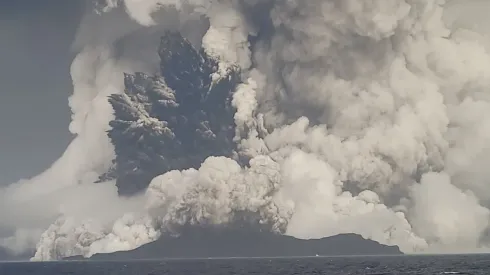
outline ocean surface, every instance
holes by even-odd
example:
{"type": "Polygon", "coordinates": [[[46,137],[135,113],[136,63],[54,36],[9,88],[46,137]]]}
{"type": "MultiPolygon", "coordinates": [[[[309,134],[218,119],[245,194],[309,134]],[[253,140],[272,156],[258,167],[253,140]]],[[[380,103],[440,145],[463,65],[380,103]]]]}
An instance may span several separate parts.
{"type": "Polygon", "coordinates": [[[226,259],[174,260],[159,260],[116,262],[97,262],[93,261],[67,262],[43,262],[33,263],[23,262],[0,263],[0,275],[25,275],[29,274],[50,275],[64,274],[79,275],[112,274],[123,275],[139,275],[180,274],[184,275],[199,274],[205,275],[252,274],[258,275],[267,274],[296,275],[313,274],[338,275],[394,275],[403,274],[424,275],[447,274],[490,275],[490,255],[468,255],[458,256],[400,256],[378,257],[314,257],[308,258],[226,259]]]}

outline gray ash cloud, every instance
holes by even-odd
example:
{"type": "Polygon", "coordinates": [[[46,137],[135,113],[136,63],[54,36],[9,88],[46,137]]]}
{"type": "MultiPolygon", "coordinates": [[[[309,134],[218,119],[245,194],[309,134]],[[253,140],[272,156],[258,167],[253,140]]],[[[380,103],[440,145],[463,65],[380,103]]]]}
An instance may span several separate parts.
{"type": "Polygon", "coordinates": [[[175,169],[197,168],[208,156],[233,156],[236,146],[233,142],[235,127],[233,117],[235,110],[231,103],[231,96],[240,80],[238,69],[232,68],[228,76],[214,83],[211,75],[218,70],[218,62],[209,56],[202,50],[197,50],[178,33],[168,32],[162,37],[159,49],[161,75],[150,75],[140,72],[133,74],[124,74],[124,93],[110,95],[109,100],[114,110],[115,119],[110,122],[111,129],[108,134],[115,148],[116,157],[112,168],[102,179],[116,179],[119,193],[123,195],[131,195],[145,190],[151,180],[156,176],[175,169]]]}

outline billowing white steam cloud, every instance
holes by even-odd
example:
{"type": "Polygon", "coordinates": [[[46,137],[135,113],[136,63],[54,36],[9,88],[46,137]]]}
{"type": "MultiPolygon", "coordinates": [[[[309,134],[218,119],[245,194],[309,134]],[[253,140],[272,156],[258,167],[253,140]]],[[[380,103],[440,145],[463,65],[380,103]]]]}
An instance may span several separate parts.
{"type": "Polygon", "coordinates": [[[91,14],[82,22],[76,44],[82,49],[71,67],[75,90],[70,102],[74,114],[71,129],[77,136],[64,155],[51,169],[31,180],[12,185],[0,193],[2,209],[15,209],[15,217],[2,211],[1,227],[19,228],[18,233],[4,240],[4,245],[19,250],[40,235],[23,233],[47,228],[38,244],[35,259],[46,260],[79,254],[89,256],[95,253],[131,249],[156,239],[174,224],[209,222],[219,224],[229,222],[236,211],[247,210],[259,213],[263,220],[293,236],[311,238],[353,232],[382,243],[399,245],[404,252],[460,252],[487,249],[490,217],[490,193],[487,188],[490,130],[490,41],[480,24],[489,23],[471,12],[490,9],[488,1],[399,0],[327,0],[303,1],[248,0],[238,1],[200,0],[109,1],[99,15],[91,14]],[[241,66],[244,77],[233,98],[239,152],[251,158],[250,167],[243,168],[234,160],[222,157],[208,158],[198,170],[173,171],[153,179],[145,195],[127,199],[118,198],[112,184],[91,184],[110,164],[114,152],[105,132],[112,113],[105,96],[122,91],[122,72],[155,72],[158,59],[155,50],[159,36],[165,29],[178,29],[196,45],[202,45],[209,54],[221,60],[220,67],[223,71],[233,65],[241,66]],[[254,24],[259,21],[250,11],[259,4],[268,9],[269,26],[254,24]],[[252,50],[248,43],[248,35],[260,33],[259,40],[252,50]],[[201,14],[210,19],[208,27],[201,14]],[[63,216],[49,227],[59,214],[63,216]]]}

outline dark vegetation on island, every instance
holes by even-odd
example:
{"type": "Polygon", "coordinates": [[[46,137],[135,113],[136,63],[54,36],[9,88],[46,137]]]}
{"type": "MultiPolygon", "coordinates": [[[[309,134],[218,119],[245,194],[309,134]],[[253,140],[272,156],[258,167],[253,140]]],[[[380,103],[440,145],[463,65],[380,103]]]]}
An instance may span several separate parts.
{"type": "MultiPolygon", "coordinates": [[[[152,243],[147,244],[131,251],[125,251],[108,254],[97,254],[88,259],[101,261],[147,259],[182,258],[211,258],[234,257],[294,257],[321,256],[388,255],[403,255],[397,246],[387,246],[371,240],[367,240],[356,234],[342,234],[330,237],[319,239],[303,240],[288,236],[276,234],[266,231],[250,230],[250,228],[237,228],[221,227],[217,228],[211,227],[186,227],[179,236],[173,236],[167,235],[152,243]]],[[[72,257],[65,260],[83,260],[83,257],[72,257]]]]}

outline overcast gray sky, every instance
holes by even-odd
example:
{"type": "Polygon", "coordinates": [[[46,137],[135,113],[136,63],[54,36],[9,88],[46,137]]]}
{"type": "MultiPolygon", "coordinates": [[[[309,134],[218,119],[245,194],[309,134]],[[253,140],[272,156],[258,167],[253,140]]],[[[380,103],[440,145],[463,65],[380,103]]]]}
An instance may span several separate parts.
{"type": "Polygon", "coordinates": [[[0,0],[0,184],[8,184],[23,178],[33,176],[46,169],[65,149],[71,138],[68,128],[70,117],[68,98],[72,91],[69,68],[73,55],[70,48],[80,17],[81,6],[77,0],[0,0]]]}

